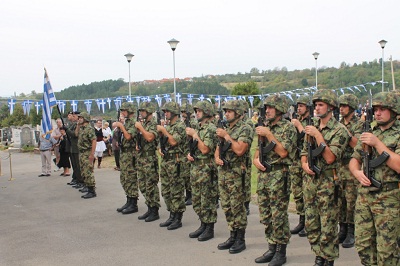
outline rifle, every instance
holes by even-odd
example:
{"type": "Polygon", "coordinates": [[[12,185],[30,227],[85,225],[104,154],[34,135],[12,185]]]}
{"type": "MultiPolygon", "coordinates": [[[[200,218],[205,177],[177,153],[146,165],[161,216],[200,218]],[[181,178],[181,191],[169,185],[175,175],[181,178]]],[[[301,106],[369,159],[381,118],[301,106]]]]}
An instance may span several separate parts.
{"type": "MultiPolygon", "coordinates": [[[[360,153],[363,159],[363,171],[365,175],[371,182],[370,191],[378,191],[382,187],[382,183],[375,179],[374,172],[375,172],[375,168],[381,165],[386,162],[390,155],[385,151],[374,159],[372,159],[372,147],[366,144],[362,144],[362,150],[360,153]]],[[[370,94],[369,106],[366,111],[366,117],[363,128],[363,132],[372,132],[371,123],[373,119],[372,96],[371,89],[370,94]]]]}
{"type": "MultiPolygon", "coordinates": [[[[159,133],[160,147],[161,151],[164,155],[164,157],[167,153],[167,148],[165,147],[168,141],[168,136],[166,136],[161,133],[159,133]]],[[[161,115],[160,110],[158,105],[158,108],[156,112],[157,116],[157,124],[160,125],[161,125],[161,115]]]]}
{"type": "MultiPolygon", "coordinates": [[[[306,136],[307,143],[308,157],[307,155],[309,168],[315,173],[315,177],[318,178],[321,173],[321,168],[317,166],[318,158],[317,158],[324,150],[326,146],[325,143],[321,143],[317,148],[316,146],[315,139],[313,138],[309,135],[306,136]]],[[[310,99],[310,103],[306,106],[309,110],[309,115],[307,121],[307,125],[313,125],[313,120],[314,108],[313,104],[310,99]]]]}
{"type": "MultiPolygon", "coordinates": [[[[143,137],[141,132],[139,130],[136,135],[137,142],[136,140],[138,150],[141,150],[142,148],[142,141],[143,137]]],[[[139,108],[137,111],[137,120],[139,123],[140,117],[139,108]]]]}
{"type": "MultiPolygon", "coordinates": [[[[196,159],[195,152],[197,148],[198,140],[192,140],[194,139],[190,136],[188,136],[189,153],[192,158],[196,159]]],[[[190,121],[191,115],[191,113],[188,107],[188,102],[186,105],[186,111],[185,109],[186,115],[185,123],[186,127],[192,128],[191,127],[190,121]]]]}
{"type": "MultiPolygon", "coordinates": [[[[226,154],[229,149],[230,148],[232,143],[230,141],[226,142],[224,138],[219,137],[219,144],[218,142],[219,150],[219,159],[223,161],[225,167],[229,166],[229,163],[227,159],[226,158],[226,154]]],[[[219,117],[218,123],[217,124],[217,128],[220,128],[225,129],[226,125],[225,121],[223,121],[223,115],[221,105],[218,111],[219,117]]]]}
{"type": "MultiPolygon", "coordinates": [[[[269,142],[267,146],[267,143],[266,138],[263,136],[258,136],[259,154],[259,160],[261,164],[265,167],[267,172],[271,169],[271,165],[267,158],[269,152],[273,150],[276,145],[276,142],[274,141],[269,142]]],[[[264,120],[266,111],[265,109],[265,105],[262,104],[259,109],[260,113],[257,126],[264,126],[264,120]]]]}

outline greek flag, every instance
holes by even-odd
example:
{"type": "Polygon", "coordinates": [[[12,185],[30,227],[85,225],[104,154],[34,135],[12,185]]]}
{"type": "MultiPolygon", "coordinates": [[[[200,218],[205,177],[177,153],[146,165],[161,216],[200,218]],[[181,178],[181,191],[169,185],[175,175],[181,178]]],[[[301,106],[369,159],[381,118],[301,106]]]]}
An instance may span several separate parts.
{"type": "Polygon", "coordinates": [[[44,79],[44,88],[43,99],[42,120],[42,128],[43,134],[45,134],[47,139],[48,138],[49,138],[52,131],[51,115],[51,111],[52,107],[56,105],[57,103],[53,90],[51,86],[49,78],[46,69],[43,70],[45,70],[44,79]]]}

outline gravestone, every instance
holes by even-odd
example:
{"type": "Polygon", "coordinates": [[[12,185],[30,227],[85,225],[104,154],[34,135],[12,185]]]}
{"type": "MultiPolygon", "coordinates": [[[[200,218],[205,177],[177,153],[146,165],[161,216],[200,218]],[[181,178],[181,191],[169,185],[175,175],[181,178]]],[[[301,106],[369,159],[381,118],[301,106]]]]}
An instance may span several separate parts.
{"type": "Polygon", "coordinates": [[[13,146],[16,148],[21,148],[21,129],[16,128],[12,128],[12,138],[13,146]]]}
{"type": "Polygon", "coordinates": [[[32,132],[31,127],[27,126],[25,126],[21,128],[21,147],[28,146],[32,146],[34,145],[33,140],[32,132]]]}

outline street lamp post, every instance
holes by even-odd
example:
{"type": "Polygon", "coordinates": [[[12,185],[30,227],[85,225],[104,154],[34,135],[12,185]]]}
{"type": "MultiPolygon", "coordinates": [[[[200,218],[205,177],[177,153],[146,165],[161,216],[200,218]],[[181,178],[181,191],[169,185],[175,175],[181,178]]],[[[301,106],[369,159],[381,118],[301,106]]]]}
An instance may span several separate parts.
{"type": "Polygon", "coordinates": [[[382,49],[382,93],[384,90],[384,49],[387,42],[388,41],[382,40],[380,41],[379,42],[379,43],[382,49]]]}
{"type": "Polygon", "coordinates": [[[169,40],[168,43],[169,43],[171,48],[173,52],[173,64],[174,80],[173,78],[174,84],[174,100],[176,103],[176,86],[175,69],[175,51],[177,46],[179,42],[179,41],[173,38],[174,39],[169,40]]]}
{"type": "Polygon", "coordinates": [[[317,68],[317,61],[319,54],[318,52],[314,52],[312,55],[314,56],[315,62],[315,70],[316,82],[315,85],[317,90],[318,88],[318,78],[317,73],[318,75],[317,68]]]}
{"type": "Polygon", "coordinates": [[[128,83],[129,91],[129,97],[131,97],[131,78],[130,63],[134,55],[130,53],[128,53],[124,55],[126,57],[129,67],[129,85],[128,83]]]}

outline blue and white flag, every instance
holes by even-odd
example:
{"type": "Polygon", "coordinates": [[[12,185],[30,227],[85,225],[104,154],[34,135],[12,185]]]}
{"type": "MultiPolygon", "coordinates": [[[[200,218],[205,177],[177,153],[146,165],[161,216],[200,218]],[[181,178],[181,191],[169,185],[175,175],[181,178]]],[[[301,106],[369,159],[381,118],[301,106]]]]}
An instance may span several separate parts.
{"type": "Polygon", "coordinates": [[[92,102],[92,100],[85,100],[84,103],[86,107],[87,113],[90,114],[92,102]]]}
{"type": "Polygon", "coordinates": [[[118,97],[114,99],[114,103],[117,111],[120,109],[122,101],[122,98],[120,97],[118,97]]]}
{"type": "Polygon", "coordinates": [[[16,100],[14,99],[9,99],[8,102],[9,107],[10,111],[10,115],[12,115],[14,110],[14,107],[16,103],[16,100]]]}
{"type": "Polygon", "coordinates": [[[112,100],[109,98],[107,98],[106,101],[108,104],[108,108],[111,109],[111,104],[112,100]]]}
{"type": "Polygon", "coordinates": [[[42,100],[37,102],[36,101],[35,106],[37,114],[38,116],[40,108],[42,105],[43,101],[42,100]]]}
{"type": "Polygon", "coordinates": [[[44,135],[46,135],[47,140],[49,138],[52,131],[51,114],[52,107],[54,107],[57,103],[53,90],[51,86],[49,78],[46,69],[43,70],[45,70],[44,79],[44,86],[43,101],[42,122],[42,131],[44,135]]]}
{"type": "Polygon", "coordinates": [[[75,112],[77,111],[78,103],[78,101],[76,100],[71,100],[71,103],[72,111],[75,112]]]}
{"type": "Polygon", "coordinates": [[[104,99],[100,99],[99,102],[100,107],[103,114],[105,112],[105,108],[106,102],[104,99]]]}

